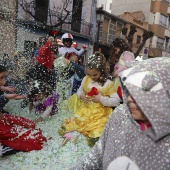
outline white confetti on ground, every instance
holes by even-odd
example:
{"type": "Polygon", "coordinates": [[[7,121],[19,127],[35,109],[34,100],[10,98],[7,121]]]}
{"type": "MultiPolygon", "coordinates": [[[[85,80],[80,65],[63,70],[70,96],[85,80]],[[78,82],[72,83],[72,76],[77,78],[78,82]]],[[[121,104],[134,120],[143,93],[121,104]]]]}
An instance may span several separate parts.
{"type": "MultiPolygon", "coordinates": [[[[52,136],[52,139],[48,140],[49,141],[45,144],[43,149],[39,151],[25,152],[18,152],[17,154],[8,156],[3,158],[0,158],[0,170],[55,170],[67,170],[71,167],[75,165],[78,159],[82,160],[82,157],[88,153],[90,149],[87,144],[86,140],[84,136],[79,136],[78,141],[77,139],[77,144],[71,143],[73,142],[68,142],[64,147],[60,147],[63,140],[63,138],[62,137],[58,135],[58,130],[61,126],[65,119],[69,117],[70,115],[69,113],[65,113],[61,111],[60,110],[57,114],[41,123],[37,123],[37,128],[41,128],[42,131],[44,136],[48,138],[52,136]]],[[[5,107],[4,109],[10,112],[11,114],[25,117],[34,120],[37,118],[35,114],[33,112],[31,113],[28,112],[28,108],[26,108],[22,110],[20,107],[20,102],[22,101],[16,100],[11,100],[5,107]]]]}

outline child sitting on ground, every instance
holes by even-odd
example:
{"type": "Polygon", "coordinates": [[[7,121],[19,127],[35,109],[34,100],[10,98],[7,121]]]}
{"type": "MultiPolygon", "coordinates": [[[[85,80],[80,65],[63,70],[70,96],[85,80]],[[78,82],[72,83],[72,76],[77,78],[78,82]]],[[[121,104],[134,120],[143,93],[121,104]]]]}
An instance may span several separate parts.
{"type": "Polygon", "coordinates": [[[29,101],[29,111],[31,112],[32,109],[35,108],[35,114],[42,113],[42,114],[39,118],[35,120],[35,123],[42,122],[46,117],[51,116],[55,114],[57,110],[57,104],[59,97],[59,95],[55,92],[52,91],[50,87],[48,87],[48,85],[44,83],[40,83],[36,81],[35,81],[32,86],[26,100],[22,102],[22,108],[26,107],[29,101]]]}
{"type": "Polygon", "coordinates": [[[62,136],[66,132],[76,131],[86,136],[89,142],[89,145],[93,145],[95,141],[97,141],[101,134],[103,130],[108,118],[112,112],[112,107],[119,105],[120,99],[114,87],[114,82],[108,79],[108,70],[106,67],[106,60],[103,54],[97,52],[89,57],[86,67],[86,75],[82,81],[81,85],[76,94],[72,95],[72,97],[68,100],[64,102],[68,105],[70,109],[74,110],[74,114],[72,118],[65,120],[64,124],[62,125],[62,129],[59,130],[59,132],[62,136]]]}
{"type": "MultiPolygon", "coordinates": [[[[34,122],[23,117],[20,117],[4,113],[3,114],[0,110],[0,156],[5,156],[16,153],[17,151],[21,151],[28,152],[34,150],[38,150],[42,149],[44,142],[46,142],[46,139],[42,134],[41,130],[37,129],[35,129],[35,124],[34,122]]],[[[6,90],[6,94],[1,91],[0,98],[0,109],[4,109],[3,108],[10,99],[22,99],[26,97],[24,95],[20,95],[13,93],[15,89],[11,87],[5,87],[7,72],[6,68],[4,66],[0,65],[0,84],[1,90],[6,90]],[[8,92],[10,92],[10,94],[7,93],[8,92]]]]}

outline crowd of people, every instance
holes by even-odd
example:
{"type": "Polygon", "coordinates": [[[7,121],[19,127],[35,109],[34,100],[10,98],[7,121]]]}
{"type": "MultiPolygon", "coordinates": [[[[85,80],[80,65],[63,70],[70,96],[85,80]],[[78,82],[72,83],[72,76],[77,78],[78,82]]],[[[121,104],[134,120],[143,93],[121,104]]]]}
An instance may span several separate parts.
{"type": "Polygon", "coordinates": [[[77,50],[72,46],[73,40],[73,36],[69,33],[63,34],[62,39],[64,46],[59,48],[57,42],[57,31],[51,31],[45,44],[37,50],[31,65],[22,73],[22,78],[16,78],[14,82],[13,74],[18,66],[6,68],[3,60],[7,61],[3,58],[0,64],[0,156],[4,157],[19,152],[29,152],[35,150],[41,150],[48,141],[41,130],[36,128],[37,123],[45,121],[47,117],[53,117],[53,115],[58,114],[59,107],[71,113],[58,130],[58,134],[64,139],[63,147],[75,134],[81,134],[87,139],[87,143],[91,148],[90,152],[83,160],[79,160],[77,164],[69,169],[85,170],[96,169],[109,170],[113,169],[120,170],[126,169],[131,170],[149,170],[153,169],[166,170],[170,169],[170,116],[169,112],[170,106],[170,94],[169,89],[170,81],[169,77],[170,65],[170,58],[162,57],[147,59],[141,62],[136,61],[132,51],[124,39],[120,38],[116,38],[112,43],[110,49],[110,58],[107,60],[101,52],[96,52],[88,57],[87,63],[83,66],[79,64],[79,56],[83,54],[88,49],[84,44],[81,50],[77,50]],[[4,107],[10,99],[21,100],[21,109],[27,107],[30,113],[33,110],[38,117],[34,120],[30,120],[24,117],[17,116],[5,111],[4,107]],[[18,84],[25,88],[18,89],[18,84]]]}

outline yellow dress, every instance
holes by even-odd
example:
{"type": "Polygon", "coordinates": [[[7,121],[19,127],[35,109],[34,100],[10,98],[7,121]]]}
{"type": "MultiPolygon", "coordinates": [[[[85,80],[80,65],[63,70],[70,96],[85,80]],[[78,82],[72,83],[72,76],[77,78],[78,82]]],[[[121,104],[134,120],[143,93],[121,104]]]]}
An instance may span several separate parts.
{"type": "MultiPolygon", "coordinates": [[[[113,111],[114,110],[110,107],[104,106],[100,103],[90,102],[91,103],[86,103],[78,98],[77,94],[75,94],[68,100],[67,100],[69,108],[73,109],[74,110],[74,114],[73,118],[69,119],[66,119],[64,124],[63,125],[64,129],[65,127],[66,132],[75,131],[79,132],[84,135],[91,138],[95,138],[100,137],[101,134],[103,130],[109,116],[113,111]]],[[[106,86],[98,89],[102,96],[109,96],[112,94],[116,92],[114,86],[114,82],[111,82],[106,86]]],[[[89,76],[86,76],[85,79],[83,86],[83,91],[87,94],[91,89],[87,87],[91,80],[89,76]]]]}

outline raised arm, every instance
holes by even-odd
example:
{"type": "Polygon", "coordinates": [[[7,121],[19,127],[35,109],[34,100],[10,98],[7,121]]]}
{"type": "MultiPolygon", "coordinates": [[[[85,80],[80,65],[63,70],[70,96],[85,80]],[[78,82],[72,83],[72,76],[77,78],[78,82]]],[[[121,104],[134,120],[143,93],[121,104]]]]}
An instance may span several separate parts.
{"type": "Polygon", "coordinates": [[[85,76],[85,71],[83,67],[73,62],[70,62],[70,67],[73,67],[76,73],[80,79],[84,78],[85,76]]]}

